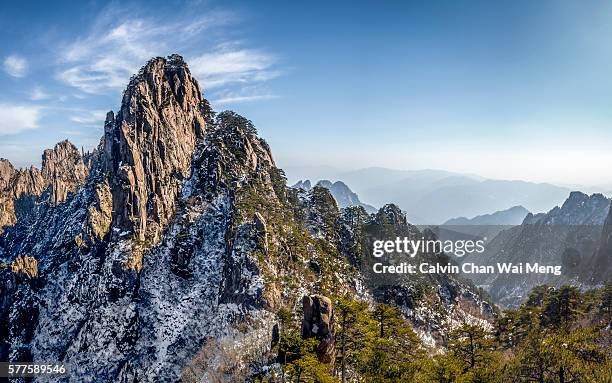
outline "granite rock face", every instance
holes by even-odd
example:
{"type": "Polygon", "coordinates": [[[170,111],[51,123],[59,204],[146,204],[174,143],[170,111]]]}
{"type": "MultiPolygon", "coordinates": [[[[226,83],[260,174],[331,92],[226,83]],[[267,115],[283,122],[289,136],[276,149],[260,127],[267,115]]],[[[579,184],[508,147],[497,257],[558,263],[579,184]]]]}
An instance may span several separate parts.
{"type": "Polygon", "coordinates": [[[47,187],[48,183],[39,170],[33,166],[27,169],[23,169],[15,170],[13,166],[7,160],[2,160],[0,166],[4,169],[1,175],[3,179],[0,191],[0,210],[3,214],[0,217],[0,231],[6,226],[13,225],[20,214],[26,214],[32,207],[32,203],[33,199],[41,196],[47,187]]]}
{"type": "Polygon", "coordinates": [[[302,339],[316,338],[319,342],[316,348],[317,357],[323,363],[332,363],[335,358],[335,333],[334,326],[335,320],[332,302],[328,297],[316,295],[314,296],[304,296],[302,301],[303,309],[303,318],[301,330],[302,339]]]}
{"type": "Polygon", "coordinates": [[[45,150],[42,159],[42,172],[33,166],[27,169],[20,169],[16,170],[8,160],[0,159],[0,231],[5,227],[15,224],[19,215],[27,215],[34,207],[34,201],[48,190],[48,202],[54,205],[61,203],[66,200],[68,194],[76,192],[79,187],[83,185],[88,174],[88,168],[84,165],[81,155],[75,146],[66,140],[57,144],[54,148],[45,150]]]}
{"type": "Polygon", "coordinates": [[[50,202],[54,205],[61,203],[66,199],[69,193],[74,193],[79,187],[83,185],[88,174],[88,170],[78,149],[72,144],[66,140],[59,143],[52,149],[48,149],[44,151],[42,161],[42,175],[46,182],[50,183],[50,202]]]}
{"type": "Polygon", "coordinates": [[[16,171],[12,164],[8,160],[0,159],[0,232],[5,226],[14,224],[15,218],[13,200],[12,185],[16,171]]]}
{"type": "Polygon", "coordinates": [[[266,318],[264,284],[254,252],[266,250],[268,240],[273,240],[267,220],[257,210],[246,213],[236,205],[242,189],[255,187],[269,206],[282,207],[278,195],[285,192],[269,149],[249,121],[233,113],[220,113],[213,124],[213,114],[181,57],[154,58],[130,82],[118,113],[108,113],[101,145],[87,158],[87,166],[81,166],[74,148],[64,142],[45,154],[43,171],[17,171],[7,162],[2,162],[2,190],[13,201],[16,191],[32,195],[34,208],[25,220],[17,215],[0,238],[0,258],[27,272],[13,272],[11,268],[0,268],[0,317],[4,327],[0,334],[0,360],[63,360],[74,366],[74,381],[179,381],[182,369],[208,340],[231,333],[233,324],[247,316],[262,321],[265,335],[274,322],[266,318]],[[85,168],[90,170],[84,183],[76,188],[85,168]],[[69,166],[74,179],[61,172],[69,166]],[[44,177],[60,177],[53,183],[44,177]],[[37,273],[30,271],[36,263],[37,273]],[[44,306],[38,302],[54,302],[44,306]]]}
{"type": "Polygon", "coordinates": [[[111,111],[107,116],[103,144],[103,156],[111,187],[114,206],[119,206],[123,209],[116,209],[113,218],[113,226],[122,231],[128,231],[140,241],[158,242],[163,229],[169,222],[176,210],[175,202],[181,191],[182,181],[190,177],[191,159],[198,139],[202,139],[207,125],[206,120],[207,106],[198,83],[193,79],[187,66],[180,56],[175,55],[165,59],[153,59],[131,80],[124,94],[120,110],[115,117],[111,111]]]}

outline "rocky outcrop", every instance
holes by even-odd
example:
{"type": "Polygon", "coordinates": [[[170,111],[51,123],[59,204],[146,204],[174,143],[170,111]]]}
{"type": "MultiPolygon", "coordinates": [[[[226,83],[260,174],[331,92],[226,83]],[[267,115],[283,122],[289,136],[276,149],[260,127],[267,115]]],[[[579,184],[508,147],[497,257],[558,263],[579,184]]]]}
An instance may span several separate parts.
{"type": "Polygon", "coordinates": [[[94,237],[102,241],[107,235],[109,233],[112,222],[112,196],[110,188],[106,180],[95,185],[95,203],[90,206],[88,210],[88,223],[94,237]]]}
{"type": "Polygon", "coordinates": [[[34,206],[34,202],[49,188],[49,200],[41,201],[56,205],[67,199],[69,193],[74,193],[83,185],[88,174],[88,169],[84,164],[81,155],[75,146],[66,140],[57,144],[54,148],[45,150],[42,159],[42,172],[33,166],[27,169],[16,170],[9,161],[0,158],[0,232],[4,226],[14,225],[20,215],[26,215],[34,206]]]}
{"type": "Polygon", "coordinates": [[[45,189],[48,183],[37,168],[33,167],[26,169],[15,170],[11,163],[3,159],[0,163],[0,170],[2,179],[0,187],[0,232],[7,226],[15,224],[19,215],[25,215],[32,207],[32,201],[41,195],[45,189]]]}
{"type": "Polygon", "coordinates": [[[24,253],[32,257],[39,263],[35,285],[18,279],[10,269],[0,269],[0,306],[0,320],[11,328],[0,335],[0,360],[65,360],[76,366],[73,372],[79,381],[178,381],[183,367],[208,340],[229,333],[236,322],[262,315],[262,333],[269,333],[264,326],[272,322],[261,309],[279,304],[291,290],[267,288],[261,269],[269,266],[280,278],[290,266],[280,262],[279,220],[274,214],[285,214],[282,199],[286,188],[282,172],[276,168],[267,143],[258,137],[251,122],[232,112],[220,113],[214,121],[200,90],[181,58],[174,56],[167,59],[152,59],[130,83],[119,112],[108,115],[104,136],[98,149],[90,156],[91,170],[86,182],[73,197],[58,205],[41,204],[28,222],[20,220],[0,237],[0,257],[11,262],[24,253]],[[42,306],[38,303],[52,299],[56,304],[42,306]]]}
{"type": "Polygon", "coordinates": [[[11,184],[10,180],[12,180],[14,176],[16,171],[12,164],[6,159],[0,158],[0,191],[4,191],[9,189],[11,184]]]}
{"type": "Polygon", "coordinates": [[[29,278],[34,278],[38,276],[38,265],[36,259],[32,257],[28,256],[18,256],[11,264],[11,271],[18,275],[26,276],[29,278]]]}
{"type": "Polygon", "coordinates": [[[152,59],[130,82],[124,94],[120,110],[116,116],[111,112],[107,115],[102,146],[105,170],[108,175],[112,192],[113,206],[122,206],[114,212],[113,225],[120,232],[129,231],[137,240],[158,243],[161,233],[176,211],[176,201],[181,191],[182,182],[190,176],[192,155],[198,139],[202,139],[207,125],[206,119],[208,105],[205,101],[198,83],[193,79],[187,66],[181,56],[175,55],[167,59],[161,58],[152,59]]]}
{"type": "Polygon", "coordinates": [[[44,151],[42,159],[42,175],[45,181],[50,184],[50,204],[56,205],[64,201],[67,197],[69,193],[74,193],[79,187],[83,185],[88,174],[88,169],[84,162],[81,154],[77,148],[67,140],[58,143],[53,149],[48,149],[44,151]]]}
{"type": "Polygon", "coordinates": [[[0,234],[3,227],[14,224],[15,218],[13,201],[12,184],[16,171],[11,163],[5,159],[0,159],[0,234]]]}
{"type": "Polygon", "coordinates": [[[332,302],[328,297],[315,295],[313,296],[304,296],[302,301],[303,311],[303,317],[301,329],[301,335],[303,339],[315,338],[319,342],[316,348],[316,353],[320,362],[325,363],[333,363],[335,356],[335,330],[334,326],[335,320],[332,302]]]}

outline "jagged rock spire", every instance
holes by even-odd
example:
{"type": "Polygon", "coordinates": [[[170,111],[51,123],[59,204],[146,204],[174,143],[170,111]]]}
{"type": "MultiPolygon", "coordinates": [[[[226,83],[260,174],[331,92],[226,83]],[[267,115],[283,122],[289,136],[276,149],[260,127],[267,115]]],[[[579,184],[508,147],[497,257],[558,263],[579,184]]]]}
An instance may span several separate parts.
{"type": "Polygon", "coordinates": [[[42,174],[44,178],[51,186],[50,202],[55,205],[65,200],[69,192],[75,192],[85,181],[88,174],[88,170],[83,161],[83,157],[77,148],[67,140],[65,140],[55,145],[54,149],[48,149],[44,151],[42,159],[42,174]]]}
{"type": "Polygon", "coordinates": [[[103,147],[104,168],[109,176],[113,199],[113,206],[122,206],[113,214],[113,225],[120,232],[129,231],[137,240],[155,242],[159,239],[162,230],[174,213],[176,198],[180,192],[182,180],[190,176],[192,155],[198,139],[202,138],[207,126],[208,105],[197,82],[193,77],[181,56],[173,55],[166,59],[160,57],[150,60],[130,82],[124,93],[121,107],[116,116],[111,111],[106,117],[103,147]]]}
{"type": "Polygon", "coordinates": [[[65,140],[55,145],[53,149],[45,149],[42,159],[42,171],[33,166],[29,168],[16,170],[8,160],[0,159],[0,233],[5,226],[16,224],[17,214],[15,207],[15,201],[23,196],[30,198],[40,197],[49,186],[49,201],[50,205],[56,205],[64,201],[70,193],[76,192],[79,187],[83,185],[88,174],[88,170],[78,149],[69,141],[65,140]]]}

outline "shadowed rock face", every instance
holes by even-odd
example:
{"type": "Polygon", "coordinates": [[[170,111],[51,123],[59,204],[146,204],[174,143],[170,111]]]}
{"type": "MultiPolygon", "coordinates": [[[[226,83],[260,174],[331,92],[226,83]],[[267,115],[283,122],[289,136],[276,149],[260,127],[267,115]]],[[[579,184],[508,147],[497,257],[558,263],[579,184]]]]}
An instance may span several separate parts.
{"type": "Polygon", "coordinates": [[[113,225],[121,231],[131,232],[136,239],[155,243],[159,240],[161,231],[175,212],[175,202],[181,190],[181,182],[190,176],[191,159],[197,140],[202,137],[206,128],[205,114],[207,106],[197,82],[192,77],[182,57],[175,55],[167,59],[159,58],[151,60],[131,81],[124,95],[120,110],[115,117],[111,111],[107,116],[103,144],[104,169],[109,175],[113,205],[123,207],[114,211],[113,225]]]}
{"type": "Polygon", "coordinates": [[[612,278],[612,268],[610,260],[612,257],[612,207],[611,207],[604,224],[598,251],[592,265],[593,274],[592,279],[593,282],[609,282],[612,278]]]}
{"type": "Polygon", "coordinates": [[[471,274],[470,278],[487,288],[492,297],[499,302],[511,306],[518,306],[535,286],[544,284],[559,286],[565,284],[593,286],[606,282],[609,278],[609,250],[606,250],[606,232],[609,228],[606,218],[610,209],[610,199],[600,194],[587,195],[580,192],[572,192],[563,204],[552,209],[545,214],[528,214],[522,224],[503,231],[485,246],[485,252],[482,256],[466,256],[465,261],[481,265],[509,262],[516,264],[537,263],[541,265],[562,265],[561,275],[546,273],[532,273],[518,274],[506,273],[484,274],[471,274]]]}
{"type": "Polygon", "coordinates": [[[332,363],[335,358],[335,336],[334,323],[335,321],[332,302],[329,298],[322,296],[314,295],[316,296],[304,296],[302,301],[303,305],[303,318],[301,331],[303,339],[316,338],[319,342],[316,351],[318,359],[323,363],[332,363]]]}

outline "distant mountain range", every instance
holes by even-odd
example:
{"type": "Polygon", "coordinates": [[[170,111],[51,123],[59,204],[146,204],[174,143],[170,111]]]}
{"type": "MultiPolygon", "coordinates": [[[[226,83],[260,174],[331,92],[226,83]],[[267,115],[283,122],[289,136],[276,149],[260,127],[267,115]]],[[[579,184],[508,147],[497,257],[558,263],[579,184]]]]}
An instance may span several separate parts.
{"type": "Polygon", "coordinates": [[[511,180],[491,180],[472,174],[464,174],[432,169],[418,170],[398,170],[376,167],[350,171],[334,170],[328,167],[318,167],[316,168],[287,168],[286,171],[290,179],[295,179],[295,175],[308,174],[320,171],[321,175],[316,178],[336,179],[342,181],[358,194],[363,202],[377,206],[390,202],[396,203],[405,211],[410,222],[417,224],[440,224],[454,217],[472,217],[506,209],[511,206],[521,206],[532,212],[548,211],[551,207],[562,204],[571,189],[550,184],[511,180]]]}
{"type": "Polygon", "coordinates": [[[529,213],[529,211],[522,206],[515,206],[508,209],[494,212],[495,213],[480,215],[472,218],[460,217],[451,219],[445,222],[444,225],[520,225],[529,213]]]}
{"type": "MultiPolygon", "coordinates": [[[[319,180],[314,186],[322,187],[330,191],[340,208],[343,208],[351,206],[362,206],[369,213],[375,213],[378,209],[371,205],[367,204],[361,202],[357,194],[352,191],[346,184],[340,181],[332,182],[328,180],[319,180]]],[[[309,180],[300,180],[291,187],[307,191],[311,190],[313,186],[309,180]]]]}
{"type": "Polygon", "coordinates": [[[611,219],[606,220],[610,213],[610,200],[601,194],[594,194],[590,196],[580,192],[572,192],[563,204],[555,207],[545,214],[528,214],[521,225],[502,231],[485,246],[485,253],[459,259],[460,262],[469,262],[481,265],[494,265],[498,262],[510,262],[514,264],[538,263],[542,265],[562,265],[561,275],[529,273],[513,274],[470,274],[469,277],[488,291],[496,302],[512,306],[518,305],[533,287],[544,284],[556,286],[567,284],[582,286],[596,286],[606,282],[611,276],[609,262],[610,249],[609,244],[611,219]]]}
{"type": "Polygon", "coordinates": [[[440,227],[441,233],[446,232],[445,236],[450,235],[450,232],[455,232],[465,234],[476,237],[485,239],[489,241],[501,232],[513,226],[520,225],[524,220],[528,214],[530,214],[528,210],[521,206],[515,206],[508,209],[488,214],[480,215],[472,218],[460,217],[451,219],[447,221],[440,227]]]}

